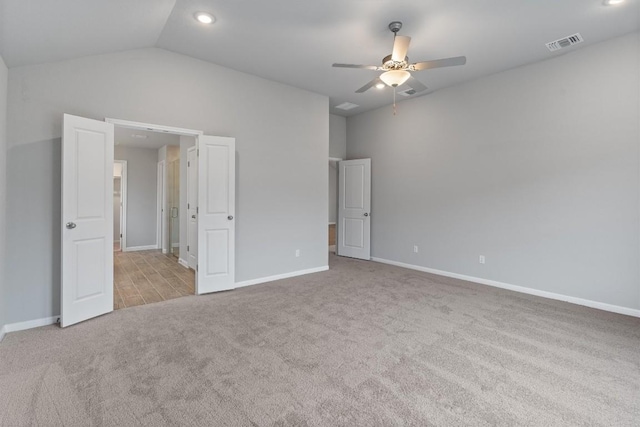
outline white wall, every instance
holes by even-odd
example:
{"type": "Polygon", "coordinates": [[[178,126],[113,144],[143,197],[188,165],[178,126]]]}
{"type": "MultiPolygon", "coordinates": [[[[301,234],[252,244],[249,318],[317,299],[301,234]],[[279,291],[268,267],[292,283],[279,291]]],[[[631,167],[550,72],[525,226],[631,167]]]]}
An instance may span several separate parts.
{"type": "Polygon", "coordinates": [[[8,323],[8,319],[7,312],[8,308],[6,284],[6,264],[5,260],[6,226],[6,177],[6,163],[7,141],[6,137],[7,95],[7,87],[8,71],[1,56],[0,57],[0,340],[4,325],[8,323]]]}
{"type": "Polygon", "coordinates": [[[60,284],[60,142],[62,113],[67,113],[98,119],[109,117],[202,130],[207,134],[235,137],[237,142],[236,279],[241,281],[325,266],[329,260],[326,248],[327,158],[329,135],[328,98],[160,49],[143,49],[33,66],[12,68],[9,72],[8,106],[9,220],[14,224],[8,234],[8,242],[12,249],[8,256],[9,314],[11,323],[58,315],[60,284]],[[295,258],[295,249],[300,249],[302,256],[295,258]]]}
{"type": "Polygon", "coordinates": [[[116,146],[114,152],[114,160],[127,160],[127,165],[126,242],[127,248],[157,246],[156,236],[157,232],[157,162],[158,150],[153,149],[116,146]]]}
{"type": "MultiPolygon", "coordinates": [[[[333,115],[329,115],[329,157],[346,159],[346,118],[341,116],[333,115]]],[[[329,223],[335,223],[337,219],[337,199],[338,177],[338,170],[336,162],[330,162],[329,167],[329,223]]]]}
{"type": "MultiPolygon", "coordinates": [[[[640,308],[639,152],[640,130],[640,42],[638,32],[546,61],[508,71],[400,103],[395,117],[389,107],[347,118],[348,158],[372,158],[372,256],[634,309],[640,308]],[[487,256],[485,265],[478,264],[480,254],[487,256]],[[413,254],[413,245],[419,245],[419,253],[413,254]]],[[[428,85],[428,72],[423,77],[428,85]]]]}

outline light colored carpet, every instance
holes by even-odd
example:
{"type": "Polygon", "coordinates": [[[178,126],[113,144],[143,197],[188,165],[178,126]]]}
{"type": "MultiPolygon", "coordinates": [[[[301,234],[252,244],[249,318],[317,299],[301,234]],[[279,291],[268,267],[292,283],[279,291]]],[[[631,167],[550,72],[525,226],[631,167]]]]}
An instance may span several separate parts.
{"type": "Polygon", "coordinates": [[[0,345],[0,423],[5,426],[172,425],[199,426],[251,425],[332,426],[452,425],[557,426],[582,425],[625,426],[640,425],[640,319],[615,314],[389,266],[331,256],[331,271],[200,297],[189,297],[122,310],[63,330],[55,326],[9,334],[0,345]]]}

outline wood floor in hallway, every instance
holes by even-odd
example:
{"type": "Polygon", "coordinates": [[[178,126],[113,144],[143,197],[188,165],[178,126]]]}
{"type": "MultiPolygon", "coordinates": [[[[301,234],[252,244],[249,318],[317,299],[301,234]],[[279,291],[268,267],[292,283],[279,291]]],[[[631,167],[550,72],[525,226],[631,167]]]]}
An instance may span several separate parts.
{"type": "Polygon", "coordinates": [[[122,308],[152,303],[195,294],[195,271],[187,269],[178,264],[175,257],[163,254],[158,250],[151,251],[127,252],[114,252],[114,309],[122,308]]]}

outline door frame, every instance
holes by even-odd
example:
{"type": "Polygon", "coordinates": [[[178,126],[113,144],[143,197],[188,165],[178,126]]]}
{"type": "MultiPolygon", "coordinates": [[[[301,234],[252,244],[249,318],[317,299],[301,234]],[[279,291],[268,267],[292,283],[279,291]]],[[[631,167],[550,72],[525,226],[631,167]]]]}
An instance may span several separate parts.
{"type": "Polygon", "coordinates": [[[120,248],[121,252],[126,251],[126,228],[127,206],[127,160],[114,160],[114,164],[118,163],[122,164],[121,179],[120,178],[121,186],[121,193],[120,222],[120,248]]]}
{"type": "MultiPolygon", "coordinates": [[[[340,170],[339,166],[339,162],[345,160],[345,159],[338,157],[333,157],[329,156],[328,161],[330,169],[333,162],[335,164],[336,174],[335,202],[336,208],[335,217],[336,219],[334,223],[328,221],[328,226],[335,225],[335,243],[333,246],[329,246],[329,252],[332,253],[337,254],[338,232],[338,213],[339,207],[338,208],[339,193],[339,174],[340,170]]],[[[328,204],[330,205],[331,201],[329,199],[328,204]]],[[[328,205],[327,210],[328,210],[328,205]]]]}
{"type": "Polygon", "coordinates": [[[157,162],[157,206],[156,215],[157,219],[156,240],[156,247],[166,254],[164,247],[166,220],[166,216],[164,213],[164,208],[166,203],[165,175],[166,163],[164,160],[157,162]]]}
{"type": "MultiPolygon", "coordinates": [[[[186,240],[188,249],[185,261],[186,263],[186,267],[196,270],[197,264],[197,241],[195,242],[195,246],[193,249],[190,240],[191,233],[190,232],[191,222],[189,217],[189,213],[191,209],[189,202],[191,195],[197,187],[197,183],[198,179],[198,175],[195,176],[195,183],[191,181],[191,176],[189,172],[189,167],[197,168],[197,155],[196,155],[194,164],[187,167],[187,195],[186,193],[187,199],[187,223],[186,240]],[[196,251],[196,258],[195,265],[190,264],[191,260],[191,253],[196,251]]],[[[197,146],[195,145],[187,149],[187,162],[189,162],[189,157],[191,153],[196,152],[197,154],[197,146]]],[[[199,197],[196,189],[195,193],[195,199],[199,197]]],[[[197,235],[197,215],[196,217],[196,237],[197,235]]]]}

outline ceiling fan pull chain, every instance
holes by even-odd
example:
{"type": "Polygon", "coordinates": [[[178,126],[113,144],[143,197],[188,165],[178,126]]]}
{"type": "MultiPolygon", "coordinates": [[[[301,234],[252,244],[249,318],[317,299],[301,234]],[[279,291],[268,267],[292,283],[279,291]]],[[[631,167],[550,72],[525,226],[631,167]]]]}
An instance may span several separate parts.
{"type": "Polygon", "coordinates": [[[396,103],[396,90],[397,89],[393,88],[393,115],[395,116],[397,112],[396,103]]]}

